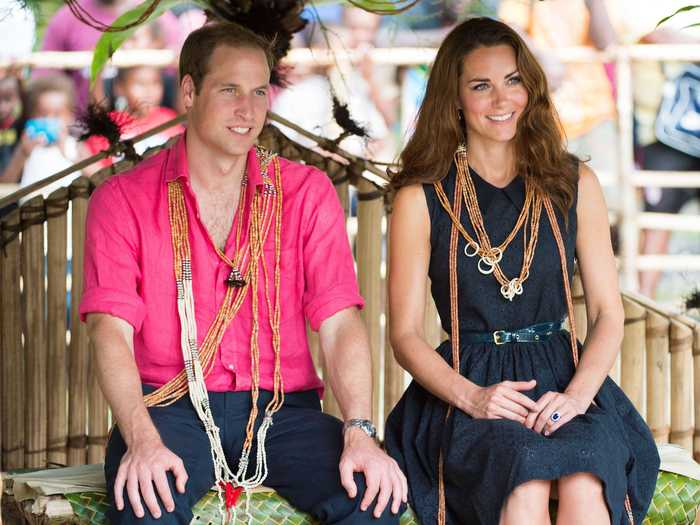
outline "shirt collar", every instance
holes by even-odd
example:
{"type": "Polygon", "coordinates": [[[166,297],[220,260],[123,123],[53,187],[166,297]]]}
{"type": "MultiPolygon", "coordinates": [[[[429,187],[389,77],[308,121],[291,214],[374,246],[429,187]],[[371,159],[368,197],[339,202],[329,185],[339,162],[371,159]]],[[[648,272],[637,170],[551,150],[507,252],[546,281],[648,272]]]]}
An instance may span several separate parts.
{"type": "MultiPolygon", "coordinates": [[[[165,169],[165,184],[178,179],[189,180],[189,172],[187,159],[186,140],[186,131],[178,139],[171,149],[166,162],[165,169]]],[[[256,147],[252,146],[247,154],[247,173],[249,184],[257,186],[263,183],[260,171],[260,165],[256,153],[256,147]]]]}

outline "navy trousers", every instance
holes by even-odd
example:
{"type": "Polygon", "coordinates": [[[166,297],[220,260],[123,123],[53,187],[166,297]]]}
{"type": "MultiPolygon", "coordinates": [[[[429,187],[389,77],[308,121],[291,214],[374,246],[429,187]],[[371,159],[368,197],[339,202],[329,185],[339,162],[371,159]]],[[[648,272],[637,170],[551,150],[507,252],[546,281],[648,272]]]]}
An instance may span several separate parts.
{"type": "MultiPolygon", "coordinates": [[[[359,507],[365,489],[364,476],[356,472],[355,479],[358,489],[358,496],[352,500],[341,485],[338,464],[343,447],[342,426],[339,420],[322,412],[316,390],[286,394],[283,408],[273,416],[273,424],[268,432],[266,443],[269,473],[263,485],[275,490],[296,508],[313,516],[323,523],[344,525],[372,523],[378,525],[398,524],[399,518],[390,511],[391,500],[378,520],[373,517],[374,502],[364,513],[359,507]]],[[[168,514],[161,503],[161,518],[156,520],[144,504],[145,517],[139,519],[134,515],[125,490],[124,497],[125,507],[123,511],[117,511],[114,505],[113,490],[115,477],[122,457],[126,451],[126,446],[117,426],[112,433],[107,448],[105,466],[108,494],[111,504],[108,516],[112,524],[189,524],[192,518],[192,507],[214,484],[213,466],[208,438],[189,398],[185,396],[170,406],[150,408],[149,413],[165,445],[182,459],[188,475],[185,495],[176,492],[173,473],[168,472],[168,480],[175,503],[175,510],[168,514]]],[[[245,429],[252,403],[250,392],[208,393],[215,422],[220,427],[223,449],[232,470],[236,470],[245,437],[245,429]]],[[[261,421],[264,407],[273,395],[263,390],[258,403],[260,414],[257,423],[261,421]]],[[[252,464],[255,460],[255,448],[250,455],[252,464]]],[[[144,387],[144,393],[152,391],[152,387],[144,387]]]]}

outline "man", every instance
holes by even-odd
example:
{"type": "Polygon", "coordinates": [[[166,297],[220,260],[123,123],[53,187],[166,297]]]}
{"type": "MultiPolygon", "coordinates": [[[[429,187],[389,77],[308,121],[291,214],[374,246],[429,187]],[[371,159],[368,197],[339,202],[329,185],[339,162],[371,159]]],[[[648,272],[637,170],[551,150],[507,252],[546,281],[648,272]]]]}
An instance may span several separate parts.
{"type": "Polygon", "coordinates": [[[326,523],[398,523],[398,512],[407,495],[406,481],[395,462],[381,451],[371,435],[371,373],[368,340],[357,310],[361,306],[341,209],[330,180],[320,171],[276,157],[253,147],[266,119],[271,60],[268,44],[249,32],[226,24],[210,24],[190,34],[183,47],[180,60],[181,92],[188,116],[186,133],[175,146],[147,160],[131,172],[108,180],[92,195],[87,222],[85,290],[80,312],[87,320],[100,382],[117,423],[108,445],[105,463],[108,491],[113,504],[109,517],[112,523],[149,523],[162,517],[169,523],[190,523],[191,508],[216,481],[225,489],[226,511],[235,512],[236,490],[264,482],[295,506],[326,523]],[[315,373],[306,341],[305,319],[319,334],[329,379],[345,419],[345,425],[320,411],[318,393],[323,387],[315,373]]]}

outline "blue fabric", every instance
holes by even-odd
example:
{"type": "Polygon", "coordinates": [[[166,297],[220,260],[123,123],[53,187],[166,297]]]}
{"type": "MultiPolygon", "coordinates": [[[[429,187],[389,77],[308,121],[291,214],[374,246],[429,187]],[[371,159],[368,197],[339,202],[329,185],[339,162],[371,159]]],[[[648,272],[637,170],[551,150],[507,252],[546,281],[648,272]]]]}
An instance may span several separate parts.
{"type": "MultiPolygon", "coordinates": [[[[475,419],[457,409],[445,423],[447,405],[413,381],[387,420],[385,445],[409,478],[410,503],[422,523],[436,523],[438,500],[438,456],[442,448],[445,459],[446,515],[448,524],[497,525],[503,504],[516,485],[535,479],[556,479],[578,472],[590,472],[602,480],[612,525],[628,525],[623,506],[626,492],[630,496],[636,523],[641,523],[653,495],[659,463],[657,450],[649,429],[623,392],[607,378],[590,408],[547,438],[512,420],[475,419]]],[[[511,302],[501,297],[500,286],[493,276],[479,274],[474,258],[463,256],[465,241],[460,237],[458,249],[458,297],[460,333],[510,330],[565,317],[567,312],[558,249],[547,217],[543,210],[535,255],[523,293],[511,302]]],[[[463,343],[460,349],[460,373],[479,386],[488,386],[506,380],[519,381],[538,380],[535,388],[525,394],[535,401],[547,391],[564,391],[575,372],[568,331],[561,331],[538,343],[463,343]]],[[[431,255],[429,267],[433,295],[446,333],[450,333],[449,269],[448,264],[451,221],[439,203],[432,184],[424,187],[431,224],[431,255]]],[[[494,243],[500,243],[513,228],[524,202],[524,182],[518,177],[504,189],[495,188],[472,172],[486,228],[494,243]]],[[[522,266],[524,243],[522,229],[502,256],[501,266],[506,276],[518,275],[522,266]]],[[[574,202],[566,221],[558,217],[565,244],[569,273],[573,271],[577,222],[574,202]]],[[[451,203],[454,193],[455,167],[442,183],[451,203]]],[[[435,350],[451,365],[451,346],[448,340],[435,350]]],[[[461,223],[476,237],[464,206],[461,223]]]]}
{"type": "MultiPolygon", "coordinates": [[[[365,488],[363,475],[355,474],[359,496],[351,500],[340,484],[338,466],[343,444],[341,421],[321,411],[317,391],[285,393],[285,402],[281,410],[274,416],[266,443],[269,471],[265,486],[272,488],[299,510],[309,513],[323,523],[345,525],[365,524],[396,525],[400,519],[386,508],[379,520],[373,517],[374,504],[365,512],[360,511],[359,506],[365,488]]],[[[166,446],[182,459],[189,477],[184,495],[175,491],[173,474],[168,472],[168,480],[177,506],[173,513],[162,512],[161,519],[155,520],[144,505],[146,516],[142,519],[136,518],[125,494],[125,509],[120,512],[113,507],[113,490],[115,476],[126,447],[116,426],[108,443],[105,464],[108,494],[112,506],[107,516],[112,524],[189,524],[192,517],[191,507],[214,485],[213,468],[208,439],[189,399],[185,397],[167,407],[150,408],[149,412],[166,446]]],[[[245,428],[251,406],[251,392],[208,393],[215,422],[221,430],[222,445],[229,464],[236,468],[245,437],[245,428]]],[[[261,415],[272,396],[271,392],[263,391],[258,402],[261,415]]],[[[144,393],[152,391],[153,387],[144,387],[144,393]]],[[[253,458],[248,472],[255,468],[253,458]]],[[[250,457],[255,458],[255,447],[250,457]]],[[[258,426],[262,419],[262,415],[257,421],[258,426]]]]}

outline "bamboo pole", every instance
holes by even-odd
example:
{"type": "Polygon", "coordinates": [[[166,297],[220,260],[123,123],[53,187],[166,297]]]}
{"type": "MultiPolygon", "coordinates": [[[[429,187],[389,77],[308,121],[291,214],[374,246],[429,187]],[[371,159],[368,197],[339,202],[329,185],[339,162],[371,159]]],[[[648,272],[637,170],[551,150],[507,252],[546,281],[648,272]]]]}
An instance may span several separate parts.
{"type": "MultiPolygon", "coordinates": [[[[394,355],[391,344],[390,329],[391,318],[388,301],[385,301],[385,353],[384,412],[383,420],[385,421],[391,411],[398,402],[403,394],[405,388],[404,385],[405,371],[399,364],[394,355]]],[[[387,225],[386,245],[387,261],[387,269],[383,297],[388,300],[388,285],[390,274],[388,260],[388,255],[390,252],[389,245],[391,237],[390,232],[389,225],[387,225]]]]}
{"type": "Polygon", "coordinates": [[[82,465],[86,462],[88,387],[88,343],[85,325],[79,321],[79,306],[83,289],[83,266],[85,233],[84,229],[87,209],[87,196],[89,189],[89,181],[82,177],[77,179],[70,185],[72,220],[72,254],[71,305],[71,332],[69,366],[69,418],[68,465],[82,465]]]}
{"type": "Polygon", "coordinates": [[[641,415],[645,417],[644,386],[646,353],[645,348],[645,326],[644,322],[645,308],[623,296],[623,303],[625,314],[625,320],[624,335],[621,353],[621,380],[620,385],[641,415]]]}
{"type": "MultiPolygon", "coordinates": [[[[381,287],[381,277],[380,273],[381,259],[382,237],[380,228],[383,212],[383,203],[381,199],[360,200],[358,204],[358,231],[356,243],[356,255],[358,263],[358,277],[360,292],[365,300],[365,306],[362,312],[363,319],[367,327],[372,355],[373,398],[372,417],[373,421],[378,421],[380,416],[380,401],[378,394],[381,390],[380,375],[382,359],[382,344],[380,324],[379,320],[381,311],[381,298],[377,292],[381,287]]],[[[359,194],[374,191],[375,187],[367,180],[361,179],[358,185],[359,194]]]]}
{"type": "Polygon", "coordinates": [[[21,222],[31,224],[22,232],[21,263],[22,268],[26,369],[25,384],[27,396],[25,410],[26,447],[25,466],[29,468],[44,468],[47,462],[47,364],[48,356],[46,319],[44,314],[46,302],[45,291],[44,242],[44,227],[45,215],[44,200],[42,196],[37,196],[25,203],[20,209],[21,222]]]}
{"type": "Polygon", "coordinates": [[[620,47],[616,64],[616,72],[618,83],[617,99],[619,131],[619,156],[620,192],[622,196],[620,229],[622,237],[621,254],[622,261],[621,278],[625,289],[637,289],[637,273],[638,229],[636,225],[637,209],[637,195],[632,179],[634,172],[633,149],[633,135],[632,131],[633,123],[632,68],[628,50],[620,47]]]}
{"type": "MultiPolygon", "coordinates": [[[[66,321],[67,313],[67,290],[66,281],[67,259],[67,203],[65,208],[47,209],[47,236],[48,246],[47,263],[48,282],[47,295],[48,344],[48,376],[47,380],[48,402],[48,462],[65,465],[67,461],[68,416],[67,409],[67,350],[66,341],[67,325],[66,321]]],[[[68,188],[61,188],[51,193],[49,200],[68,200],[68,188]]]]}
{"type": "Polygon", "coordinates": [[[14,210],[5,217],[0,224],[5,252],[0,251],[1,284],[0,303],[0,321],[2,325],[0,354],[2,354],[2,387],[1,391],[2,415],[2,470],[10,470],[24,467],[25,425],[23,408],[25,404],[24,378],[25,370],[24,355],[22,350],[21,329],[20,255],[20,237],[10,240],[20,223],[20,210],[14,210]]]}
{"type": "Polygon", "coordinates": [[[670,371],[669,332],[670,322],[668,318],[653,311],[647,310],[646,325],[647,379],[647,414],[646,421],[657,443],[668,443],[670,428],[670,414],[668,408],[670,400],[670,371]]]}
{"type": "Polygon", "coordinates": [[[683,446],[688,452],[692,452],[693,438],[693,425],[692,420],[694,411],[693,404],[693,366],[692,359],[693,331],[687,326],[672,319],[670,332],[671,336],[670,342],[671,362],[671,427],[670,442],[683,446]]]}
{"type": "Polygon", "coordinates": [[[693,376],[694,398],[694,421],[695,429],[693,443],[693,456],[696,461],[700,461],[700,323],[695,326],[693,333],[693,376]]]}

